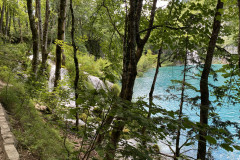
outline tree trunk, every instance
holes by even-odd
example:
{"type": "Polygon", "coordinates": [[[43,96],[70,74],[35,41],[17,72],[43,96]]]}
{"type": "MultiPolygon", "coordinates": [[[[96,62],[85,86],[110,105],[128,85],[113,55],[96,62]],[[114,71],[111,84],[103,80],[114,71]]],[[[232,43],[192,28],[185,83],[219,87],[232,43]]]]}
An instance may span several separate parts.
{"type": "Polygon", "coordinates": [[[7,34],[9,38],[10,42],[11,40],[11,34],[10,33],[11,29],[11,25],[12,17],[11,10],[9,8],[9,22],[7,30],[7,34]]]}
{"type": "Polygon", "coordinates": [[[177,130],[176,145],[176,150],[174,159],[177,160],[178,160],[178,159],[180,155],[180,146],[179,148],[180,143],[181,129],[181,123],[182,119],[183,107],[184,99],[185,83],[186,79],[187,63],[188,47],[188,36],[186,39],[186,52],[184,60],[184,72],[182,84],[181,93],[181,97],[179,111],[179,115],[178,120],[180,124],[179,125],[177,130]]]}
{"type": "Polygon", "coordinates": [[[36,11],[38,20],[38,24],[37,27],[38,25],[38,29],[39,35],[40,43],[42,46],[43,36],[42,25],[41,10],[41,0],[36,0],[37,8],[36,7],[37,13],[36,11]]]}
{"type": "Polygon", "coordinates": [[[20,34],[20,43],[24,42],[23,41],[23,39],[21,26],[20,16],[18,19],[19,30],[20,34]]]}
{"type": "Polygon", "coordinates": [[[56,17],[52,17],[50,23],[50,44],[49,48],[53,42],[53,32],[52,34],[54,26],[56,19],[56,17]]]}
{"type": "MultiPolygon", "coordinates": [[[[74,82],[75,98],[75,103],[77,109],[78,107],[77,103],[78,95],[77,91],[78,89],[79,73],[79,65],[77,57],[77,47],[75,43],[75,36],[74,38],[75,32],[75,19],[73,9],[72,0],[70,0],[70,6],[72,21],[72,29],[71,31],[72,45],[74,53],[74,57],[75,71],[76,73],[74,82]]],[[[76,128],[78,131],[78,127],[79,123],[78,125],[79,122],[78,111],[76,111],[76,128]]]]}
{"type": "Polygon", "coordinates": [[[5,2],[3,1],[1,13],[0,24],[0,33],[3,33],[3,21],[5,10],[5,2]]]}
{"type": "Polygon", "coordinates": [[[238,40],[238,49],[239,63],[239,70],[240,68],[240,0],[238,0],[238,11],[239,11],[238,15],[239,27],[238,40]]]}
{"type": "Polygon", "coordinates": [[[9,8],[5,9],[7,10],[5,17],[6,19],[5,32],[5,39],[6,39],[8,35],[8,31],[9,19],[9,8]]]}
{"type": "MultiPolygon", "coordinates": [[[[157,78],[159,71],[160,66],[161,68],[161,61],[160,63],[162,51],[162,45],[161,48],[159,50],[157,60],[157,64],[155,73],[151,88],[149,94],[149,109],[148,113],[147,118],[150,119],[152,113],[153,97],[153,93],[155,89],[155,86],[157,78]]],[[[145,125],[142,129],[142,135],[144,136],[146,132],[146,127],[145,125]]],[[[142,143],[144,146],[146,143],[145,139],[142,143]]]]}
{"type": "MultiPolygon", "coordinates": [[[[123,38],[127,40],[125,40],[123,46],[123,67],[122,84],[122,88],[120,93],[120,97],[125,101],[131,101],[132,99],[134,83],[136,78],[137,72],[137,64],[142,55],[143,49],[150,35],[151,31],[150,29],[146,34],[142,40],[139,33],[140,20],[143,3],[143,0],[135,1],[137,0],[130,0],[129,3],[129,7],[130,5],[128,16],[126,21],[127,23],[127,28],[125,29],[125,33],[126,37],[123,38]]],[[[116,121],[114,122],[111,137],[106,149],[106,152],[105,159],[110,160],[114,159],[117,147],[118,141],[119,143],[120,136],[124,127],[125,122],[124,124],[125,119],[122,117],[116,117],[116,121]]],[[[151,13],[148,27],[152,27],[154,19],[156,7],[156,4],[157,0],[154,0],[151,13]]],[[[123,105],[122,107],[126,110],[128,109],[128,105],[123,105]]]]}
{"type": "Polygon", "coordinates": [[[46,0],[46,6],[45,17],[44,28],[43,32],[42,47],[41,45],[42,51],[42,69],[45,70],[46,68],[46,63],[48,56],[47,50],[48,38],[48,27],[49,21],[50,11],[49,0],[46,0]]]}
{"type": "Polygon", "coordinates": [[[35,75],[36,75],[37,71],[38,61],[39,53],[39,49],[38,32],[35,25],[35,19],[33,15],[32,0],[27,0],[27,6],[29,19],[31,31],[32,33],[33,49],[33,53],[32,66],[32,70],[35,75]]]}
{"type": "Polygon", "coordinates": [[[207,52],[205,63],[200,82],[201,101],[200,112],[200,123],[202,127],[202,131],[201,129],[199,132],[198,151],[197,158],[203,160],[207,159],[206,158],[206,141],[205,136],[207,136],[207,130],[205,129],[208,124],[208,115],[210,103],[209,98],[208,78],[209,75],[212,62],[214,50],[216,45],[216,43],[220,30],[221,24],[221,20],[218,18],[221,18],[221,13],[219,10],[223,9],[223,2],[220,1],[222,0],[218,0],[216,11],[213,24],[213,28],[212,33],[208,47],[207,52]]]}
{"type": "MultiPolygon", "coordinates": [[[[64,41],[65,24],[66,14],[66,12],[67,0],[60,0],[60,8],[58,20],[58,32],[57,39],[63,41],[64,41]]],[[[60,75],[61,66],[62,62],[61,58],[62,56],[63,50],[59,44],[56,47],[56,65],[55,76],[54,87],[56,87],[58,86],[58,82],[61,78],[60,75]]]]}
{"type": "Polygon", "coordinates": [[[15,12],[15,10],[12,14],[13,21],[13,25],[16,36],[17,34],[16,21],[15,12]]]}

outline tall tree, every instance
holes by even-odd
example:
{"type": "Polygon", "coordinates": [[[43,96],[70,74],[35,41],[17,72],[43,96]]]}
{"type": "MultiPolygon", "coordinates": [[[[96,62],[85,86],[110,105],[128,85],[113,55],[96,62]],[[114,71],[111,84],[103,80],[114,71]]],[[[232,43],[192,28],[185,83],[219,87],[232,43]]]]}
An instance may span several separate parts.
{"type": "Polygon", "coordinates": [[[11,26],[12,22],[11,24],[12,20],[12,13],[11,15],[12,10],[13,9],[9,8],[9,21],[7,31],[7,35],[9,38],[10,40],[11,38],[10,32],[11,30],[11,26]]]}
{"type": "MultiPolygon", "coordinates": [[[[43,36],[42,23],[41,8],[41,0],[36,0],[36,18],[38,19],[37,22],[37,26],[39,37],[39,43],[41,50],[42,52],[43,41],[43,36]]],[[[43,57],[43,52],[40,53],[42,53],[42,60],[44,56],[43,57]]]]}
{"type": "Polygon", "coordinates": [[[223,4],[222,0],[218,0],[215,16],[214,17],[213,28],[210,40],[208,45],[206,58],[203,70],[201,77],[200,84],[201,101],[200,112],[200,124],[202,128],[199,132],[198,150],[197,157],[198,159],[205,160],[206,158],[206,140],[205,136],[207,136],[207,132],[206,127],[208,124],[209,111],[210,103],[209,96],[208,79],[212,62],[214,50],[216,45],[221,26],[221,19],[224,2],[223,4]]]}
{"type": "Polygon", "coordinates": [[[42,32],[43,34],[42,29],[42,20],[41,16],[42,18],[41,13],[41,0],[36,0],[36,9],[37,13],[36,11],[37,15],[37,19],[38,19],[37,23],[39,35],[41,45],[42,43],[42,34],[43,36],[42,32]]]}
{"type": "Polygon", "coordinates": [[[24,42],[23,41],[22,31],[21,26],[22,28],[20,17],[18,17],[18,23],[19,29],[20,39],[20,43],[24,42]]]}
{"type": "MultiPolygon", "coordinates": [[[[23,41],[22,30],[21,26],[22,28],[20,16],[18,16],[18,23],[19,29],[20,39],[20,43],[24,42],[23,41]]],[[[19,4],[19,0],[17,0],[17,2],[18,8],[20,5],[19,4]]]]}
{"type": "Polygon", "coordinates": [[[3,21],[5,10],[5,1],[3,1],[1,12],[0,25],[0,33],[3,33],[3,21]]]}
{"type": "Polygon", "coordinates": [[[5,29],[4,33],[5,31],[4,35],[5,33],[5,39],[7,37],[8,33],[9,17],[9,7],[5,10],[7,10],[5,17],[6,21],[5,29]]]}
{"type": "MultiPolygon", "coordinates": [[[[78,89],[79,73],[79,65],[77,57],[77,47],[75,41],[75,18],[73,8],[72,0],[70,0],[70,6],[72,21],[72,27],[71,32],[72,44],[74,55],[75,72],[74,88],[75,92],[75,102],[76,108],[78,107],[77,103],[78,95],[77,91],[78,89]]],[[[78,126],[79,120],[78,111],[76,111],[76,127],[78,131],[78,126]]]]}
{"type": "MultiPolygon", "coordinates": [[[[65,25],[66,16],[66,12],[67,0],[60,0],[60,7],[58,19],[58,30],[57,39],[61,41],[64,41],[65,25]]],[[[57,87],[58,83],[59,80],[61,79],[60,74],[61,66],[62,62],[61,58],[62,59],[63,50],[61,46],[59,45],[61,44],[57,44],[56,49],[56,67],[55,74],[54,87],[57,87]]]]}
{"type": "MultiPolygon", "coordinates": [[[[129,0],[129,11],[125,21],[126,25],[124,37],[123,48],[123,65],[122,84],[122,88],[120,93],[120,97],[125,101],[131,101],[132,99],[134,83],[136,78],[137,72],[137,64],[142,55],[143,49],[151,33],[151,29],[147,30],[147,33],[143,36],[141,36],[139,31],[140,29],[140,22],[143,5],[143,0],[129,0]]],[[[105,159],[111,160],[115,158],[115,152],[116,151],[118,142],[119,142],[120,136],[124,127],[124,122],[125,120],[120,117],[116,117],[116,121],[113,125],[113,128],[109,143],[108,142],[105,159]]],[[[154,20],[157,0],[153,0],[153,1],[148,28],[152,28],[154,20]]],[[[124,108],[127,109],[127,105],[124,106],[124,108]]]]}
{"type": "Polygon", "coordinates": [[[46,0],[46,4],[45,17],[44,28],[43,32],[43,36],[41,48],[42,52],[42,69],[45,69],[46,67],[46,63],[48,55],[47,51],[48,33],[48,28],[50,12],[49,0],[46,0]]]}
{"type": "Polygon", "coordinates": [[[27,7],[29,19],[30,25],[31,30],[32,34],[33,51],[32,68],[33,73],[36,74],[37,72],[38,63],[39,51],[39,42],[38,33],[35,23],[35,19],[33,15],[33,11],[32,0],[27,0],[27,7]]]}

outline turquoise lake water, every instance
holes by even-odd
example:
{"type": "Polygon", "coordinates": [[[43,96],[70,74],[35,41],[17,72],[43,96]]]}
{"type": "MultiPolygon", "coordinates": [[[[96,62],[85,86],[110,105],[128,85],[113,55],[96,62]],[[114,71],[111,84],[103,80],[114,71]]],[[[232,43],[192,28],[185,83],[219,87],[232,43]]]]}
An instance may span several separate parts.
{"type": "MultiPolygon", "coordinates": [[[[169,67],[164,67],[160,68],[155,88],[154,95],[162,98],[162,100],[156,99],[155,98],[154,103],[159,105],[164,108],[170,110],[175,110],[179,109],[180,99],[179,100],[181,91],[177,90],[168,90],[171,92],[167,92],[169,86],[172,86],[173,84],[170,80],[183,80],[183,66],[171,66],[169,67]],[[171,95],[178,95],[175,99],[166,100],[165,97],[171,97],[171,95]]],[[[155,73],[155,69],[151,69],[143,75],[143,77],[136,78],[134,89],[134,98],[145,96],[147,96],[150,90],[153,79],[155,73]]],[[[230,120],[230,121],[240,123],[240,111],[239,113],[240,108],[240,104],[232,105],[226,99],[226,103],[224,103],[222,107],[217,107],[216,111],[220,116],[223,121],[230,120]]],[[[228,152],[220,148],[212,150],[212,154],[215,160],[240,160],[240,152],[236,150],[232,152],[228,152]]],[[[199,108],[185,103],[184,106],[184,114],[189,115],[190,119],[194,121],[199,121],[199,108]]],[[[194,86],[199,89],[199,84],[200,78],[195,75],[195,74],[200,72],[195,67],[191,66],[192,67],[191,72],[187,74],[186,81],[194,86]]],[[[209,82],[217,86],[223,85],[225,80],[221,75],[222,74],[218,72],[217,81],[214,81],[213,77],[209,77],[209,82]]],[[[194,97],[201,94],[191,90],[186,90],[184,93],[190,97],[194,97]]],[[[196,157],[196,151],[193,150],[187,153],[188,156],[196,157]]],[[[213,69],[215,70],[219,69],[223,65],[213,65],[213,69]]],[[[230,133],[236,133],[235,128],[229,126],[230,133]]],[[[163,150],[163,152],[171,152],[167,148],[160,146],[163,150]]],[[[216,100],[212,95],[210,98],[211,101],[216,100]]],[[[238,139],[235,139],[236,144],[239,144],[240,142],[238,139]]],[[[190,147],[197,149],[197,142],[196,145],[190,147]]],[[[176,86],[180,86],[180,84],[174,84],[176,86]]],[[[189,147],[184,149],[186,150],[190,148],[189,147]]],[[[230,91],[229,94],[233,94],[230,91]]]]}

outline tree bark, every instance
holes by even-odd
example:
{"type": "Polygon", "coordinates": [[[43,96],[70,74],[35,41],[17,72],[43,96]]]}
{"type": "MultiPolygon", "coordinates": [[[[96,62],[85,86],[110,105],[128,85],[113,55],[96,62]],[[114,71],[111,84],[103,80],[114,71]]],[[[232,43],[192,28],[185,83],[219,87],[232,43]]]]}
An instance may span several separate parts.
{"type": "Polygon", "coordinates": [[[37,23],[39,35],[40,43],[42,46],[43,38],[42,24],[41,11],[41,0],[36,0],[36,5],[37,9],[36,7],[37,12],[35,13],[37,13],[38,23],[37,23]]]}
{"type": "Polygon", "coordinates": [[[33,15],[33,13],[32,0],[27,0],[27,6],[29,19],[31,31],[32,33],[33,49],[33,53],[32,66],[32,70],[35,75],[36,75],[37,71],[38,64],[39,50],[39,42],[38,33],[35,23],[35,19],[33,15]]]}
{"type": "Polygon", "coordinates": [[[3,1],[1,13],[0,24],[0,33],[3,33],[3,21],[5,10],[5,2],[3,1]]]}
{"type": "Polygon", "coordinates": [[[11,25],[12,19],[11,9],[9,7],[9,22],[7,30],[7,34],[9,38],[10,41],[11,39],[11,33],[10,35],[11,31],[10,33],[11,29],[11,25]]]}
{"type": "Polygon", "coordinates": [[[49,21],[50,11],[49,0],[46,0],[46,4],[45,17],[44,28],[43,32],[43,36],[41,48],[42,52],[42,69],[45,70],[46,68],[46,63],[48,56],[47,50],[48,38],[48,27],[49,21]]]}
{"type": "MultiPolygon", "coordinates": [[[[149,30],[146,34],[142,40],[139,33],[140,20],[143,3],[143,0],[135,1],[137,0],[130,0],[129,2],[129,6],[130,6],[128,15],[127,20],[127,27],[125,33],[126,37],[123,38],[127,40],[125,40],[123,46],[123,65],[122,84],[122,88],[120,93],[120,97],[125,101],[131,101],[132,99],[133,92],[133,88],[137,73],[137,64],[142,55],[143,50],[144,46],[148,39],[150,35],[151,31],[149,30]]],[[[116,121],[114,122],[111,137],[106,149],[106,152],[105,159],[110,160],[114,159],[117,147],[118,141],[119,143],[120,136],[124,127],[125,122],[124,124],[125,119],[122,117],[116,117],[116,121]]],[[[156,4],[157,0],[154,0],[153,3],[148,27],[152,27],[154,19],[156,7],[156,4]]],[[[124,105],[123,108],[126,109],[128,108],[128,105],[124,105]]]]}
{"type": "Polygon", "coordinates": [[[213,28],[211,37],[209,43],[205,62],[204,67],[201,78],[200,83],[201,102],[200,111],[200,124],[202,128],[199,132],[198,151],[197,158],[203,160],[207,159],[206,158],[206,141],[205,136],[207,136],[207,130],[205,129],[208,124],[208,115],[210,103],[209,98],[208,78],[209,75],[212,62],[213,56],[214,51],[221,26],[221,19],[219,19],[222,15],[220,11],[219,10],[223,9],[223,2],[220,1],[222,0],[218,0],[216,11],[213,24],[213,28]]]}
{"type": "MultiPolygon", "coordinates": [[[[66,16],[66,12],[67,0],[60,0],[60,8],[58,20],[58,32],[57,39],[63,41],[64,41],[65,25],[66,16]]],[[[58,81],[61,79],[60,74],[61,66],[62,62],[61,58],[62,56],[63,50],[59,44],[56,47],[56,65],[55,76],[54,87],[57,87],[58,85],[58,81]]]]}
{"type": "MultiPolygon", "coordinates": [[[[71,31],[72,45],[74,53],[74,57],[75,71],[76,72],[75,77],[74,83],[75,97],[75,103],[77,109],[78,107],[77,103],[78,95],[77,91],[78,89],[79,73],[79,65],[77,57],[77,47],[75,41],[75,18],[73,10],[72,0],[70,0],[70,6],[72,21],[72,29],[71,31]]],[[[78,111],[76,111],[76,127],[78,131],[79,120],[78,111]]]]}
{"type": "Polygon", "coordinates": [[[15,12],[14,14],[15,10],[12,14],[13,21],[13,25],[16,36],[17,35],[17,31],[16,22],[15,12]]]}
{"type": "Polygon", "coordinates": [[[239,11],[238,15],[239,27],[238,40],[238,50],[239,62],[238,66],[239,64],[239,70],[240,68],[240,0],[238,0],[238,5],[237,3],[238,7],[238,11],[239,11]]]}
{"type": "Polygon", "coordinates": [[[8,35],[8,31],[9,19],[9,8],[5,9],[7,10],[5,17],[6,19],[5,32],[5,39],[6,39],[8,35]]]}
{"type": "Polygon", "coordinates": [[[20,34],[20,43],[24,42],[23,41],[22,30],[21,28],[22,24],[21,26],[20,16],[18,19],[19,30],[20,34]]]}

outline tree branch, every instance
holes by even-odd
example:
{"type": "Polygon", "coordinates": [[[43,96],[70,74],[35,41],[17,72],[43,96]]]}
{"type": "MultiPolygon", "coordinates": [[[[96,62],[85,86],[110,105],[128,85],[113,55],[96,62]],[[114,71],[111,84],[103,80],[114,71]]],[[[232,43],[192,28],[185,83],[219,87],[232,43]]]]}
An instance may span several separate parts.
{"type": "Polygon", "coordinates": [[[180,27],[176,27],[168,26],[160,25],[157,25],[153,26],[149,28],[143,30],[138,33],[140,34],[147,31],[151,31],[151,30],[159,28],[164,27],[168,28],[172,30],[182,30],[190,28],[188,27],[190,26],[180,27]]]}
{"type": "Polygon", "coordinates": [[[169,155],[159,152],[159,154],[167,157],[174,158],[174,156],[169,155]]]}
{"type": "MultiPolygon", "coordinates": [[[[153,25],[155,14],[156,8],[157,0],[154,0],[153,3],[150,17],[149,24],[148,28],[154,27],[153,26],[153,25]]],[[[143,39],[143,44],[144,42],[145,44],[148,39],[152,30],[147,30],[147,32],[143,39]]]]}
{"type": "Polygon", "coordinates": [[[114,23],[109,11],[108,7],[106,6],[104,0],[102,5],[105,9],[106,8],[108,16],[110,20],[110,22],[113,26],[115,30],[119,35],[122,39],[123,37],[123,36],[120,32],[116,26],[116,24],[114,23]]]}

